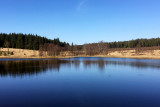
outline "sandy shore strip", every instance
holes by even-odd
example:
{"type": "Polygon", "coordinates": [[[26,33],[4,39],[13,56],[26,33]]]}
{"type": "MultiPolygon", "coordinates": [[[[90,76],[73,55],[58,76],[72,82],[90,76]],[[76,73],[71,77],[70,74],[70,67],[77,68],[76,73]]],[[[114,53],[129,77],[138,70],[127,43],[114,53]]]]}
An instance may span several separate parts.
{"type": "MultiPolygon", "coordinates": [[[[8,54],[4,56],[5,55],[1,55],[0,58],[66,58],[81,57],[98,57],[113,58],[127,58],[142,59],[160,59],[160,50],[144,51],[143,53],[139,53],[138,56],[135,52],[135,50],[124,50],[123,52],[121,51],[112,51],[107,54],[109,55],[99,55],[91,56],[81,55],[75,56],[69,55],[63,56],[65,55],[61,56],[63,55],[57,56],[42,56],[44,57],[39,56],[39,51],[35,50],[19,49],[17,49],[9,48],[9,51],[10,53],[13,52],[13,55],[9,54],[8,56],[8,54]]],[[[0,50],[0,52],[7,53],[8,51],[8,49],[6,48],[4,48],[0,50]]]]}

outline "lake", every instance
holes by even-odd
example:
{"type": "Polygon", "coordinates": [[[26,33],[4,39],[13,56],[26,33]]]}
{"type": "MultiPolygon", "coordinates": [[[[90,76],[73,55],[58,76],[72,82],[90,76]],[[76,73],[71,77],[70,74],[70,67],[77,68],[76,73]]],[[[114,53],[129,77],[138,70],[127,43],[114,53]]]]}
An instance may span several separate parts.
{"type": "Polygon", "coordinates": [[[135,59],[113,58],[85,58],[81,58],[61,59],[0,59],[0,107],[160,107],[160,60],[135,59]]]}

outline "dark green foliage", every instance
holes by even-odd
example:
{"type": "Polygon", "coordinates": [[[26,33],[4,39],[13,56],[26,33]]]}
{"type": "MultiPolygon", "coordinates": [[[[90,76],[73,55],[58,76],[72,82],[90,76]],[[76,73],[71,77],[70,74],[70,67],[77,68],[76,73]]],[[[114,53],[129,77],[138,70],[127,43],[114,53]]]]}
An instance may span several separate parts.
{"type": "Polygon", "coordinates": [[[23,38],[24,38],[22,34],[18,34],[17,38],[16,47],[16,48],[23,49],[24,49],[24,43],[23,45],[24,41],[23,38]]]}
{"type": "MultiPolygon", "coordinates": [[[[7,47],[4,45],[8,42],[9,43],[9,47],[7,48],[12,48],[27,49],[38,50],[40,46],[45,44],[46,43],[51,43],[58,46],[67,48],[69,45],[69,44],[65,42],[62,42],[58,39],[60,38],[53,39],[55,40],[47,39],[46,37],[42,37],[37,35],[30,34],[14,33],[7,34],[5,33],[0,33],[0,47],[7,47]]],[[[106,43],[109,49],[110,48],[134,48],[138,45],[140,45],[140,47],[145,47],[160,46],[160,38],[154,38],[150,39],[139,39],[127,41],[113,42],[106,43]]],[[[83,45],[79,45],[78,48],[78,50],[81,50],[83,47],[83,45]]],[[[73,43],[70,49],[70,51],[74,50],[72,49],[73,47],[73,43]]]]}
{"type": "Polygon", "coordinates": [[[58,39],[60,38],[57,38],[53,40],[43,37],[36,35],[30,34],[14,33],[7,34],[5,33],[0,33],[0,47],[6,47],[3,45],[7,42],[5,41],[9,42],[10,46],[9,44],[9,48],[13,48],[26,49],[38,50],[40,45],[44,45],[46,43],[52,43],[61,47],[65,47],[70,45],[69,44],[65,42],[62,42],[58,39]]]}
{"type": "Polygon", "coordinates": [[[153,38],[151,39],[139,39],[127,41],[117,42],[113,42],[107,43],[109,48],[134,48],[138,45],[140,45],[142,47],[149,47],[156,46],[160,46],[160,38],[153,38]]]}

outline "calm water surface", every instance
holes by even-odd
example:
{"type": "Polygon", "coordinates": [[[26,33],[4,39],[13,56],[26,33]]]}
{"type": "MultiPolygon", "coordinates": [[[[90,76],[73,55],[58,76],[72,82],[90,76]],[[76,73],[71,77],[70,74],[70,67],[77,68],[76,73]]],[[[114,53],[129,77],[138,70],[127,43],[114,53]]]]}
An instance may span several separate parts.
{"type": "Polygon", "coordinates": [[[113,107],[160,107],[160,60],[152,60],[132,59],[110,58],[73,58],[71,59],[32,59],[0,59],[0,107],[62,107],[113,107]]]}

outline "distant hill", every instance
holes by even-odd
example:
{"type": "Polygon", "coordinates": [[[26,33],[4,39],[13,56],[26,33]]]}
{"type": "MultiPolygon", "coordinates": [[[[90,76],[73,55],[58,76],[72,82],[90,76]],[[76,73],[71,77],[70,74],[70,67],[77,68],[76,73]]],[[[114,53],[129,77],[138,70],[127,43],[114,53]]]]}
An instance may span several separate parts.
{"type": "Polygon", "coordinates": [[[69,45],[69,44],[65,42],[61,42],[59,39],[59,38],[54,39],[54,40],[49,39],[45,37],[37,36],[39,35],[30,34],[14,33],[7,34],[5,33],[0,33],[0,47],[7,47],[12,48],[25,49],[38,50],[40,46],[45,44],[46,43],[52,43],[61,47],[64,47],[69,45]]]}

